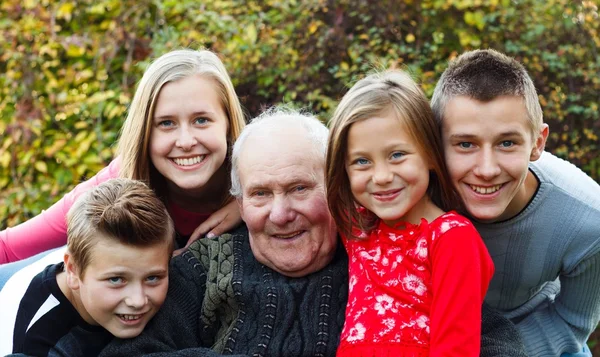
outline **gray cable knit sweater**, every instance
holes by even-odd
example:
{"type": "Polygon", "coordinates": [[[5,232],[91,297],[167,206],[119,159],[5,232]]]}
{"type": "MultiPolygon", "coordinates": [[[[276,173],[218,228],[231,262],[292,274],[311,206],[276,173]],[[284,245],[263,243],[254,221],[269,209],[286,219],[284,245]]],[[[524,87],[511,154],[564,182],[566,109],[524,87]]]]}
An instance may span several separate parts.
{"type": "MultiPolygon", "coordinates": [[[[347,296],[347,257],[341,243],[330,265],[320,271],[302,278],[288,278],[277,273],[256,261],[250,250],[248,232],[244,225],[231,234],[226,234],[216,238],[198,240],[182,255],[171,261],[169,294],[163,306],[141,335],[134,339],[113,341],[103,352],[101,356],[213,356],[226,355],[249,356],[335,356],[344,319],[347,296]]],[[[496,357],[505,356],[525,357],[516,329],[511,323],[489,308],[484,308],[482,332],[486,335],[482,338],[482,356],[496,357]]]]}

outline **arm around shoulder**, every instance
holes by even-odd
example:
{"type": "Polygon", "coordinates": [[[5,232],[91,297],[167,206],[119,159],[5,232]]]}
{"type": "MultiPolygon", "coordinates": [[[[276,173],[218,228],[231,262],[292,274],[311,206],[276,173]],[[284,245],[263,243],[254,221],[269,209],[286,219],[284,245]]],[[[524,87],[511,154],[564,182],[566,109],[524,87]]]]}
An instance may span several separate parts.
{"type": "Polygon", "coordinates": [[[118,176],[119,168],[119,164],[118,159],[114,159],[108,166],[103,169],[96,175],[90,179],[77,185],[74,189],[49,208],[31,219],[12,228],[8,228],[0,232],[0,264],[11,262],[27,258],[44,251],[66,244],[67,237],[66,214],[78,197],[83,193],[105,181],[118,176]]]}

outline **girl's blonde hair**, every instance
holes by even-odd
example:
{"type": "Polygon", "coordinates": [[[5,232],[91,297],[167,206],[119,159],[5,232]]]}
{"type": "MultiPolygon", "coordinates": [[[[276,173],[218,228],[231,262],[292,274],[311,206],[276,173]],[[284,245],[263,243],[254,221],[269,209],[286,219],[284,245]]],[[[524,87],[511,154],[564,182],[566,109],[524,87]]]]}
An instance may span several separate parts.
{"type": "Polygon", "coordinates": [[[431,166],[429,187],[427,193],[434,203],[445,211],[458,208],[458,197],[452,187],[447,171],[443,154],[441,138],[426,96],[412,78],[401,70],[389,70],[384,72],[372,74],[357,82],[342,99],[335,111],[330,123],[329,143],[326,159],[326,181],[328,205],[339,231],[347,237],[355,237],[353,227],[368,232],[373,229],[377,219],[372,212],[360,212],[356,209],[357,204],[352,194],[346,169],[347,141],[350,127],[354,123],[387,113],[392,112],[398,120],[407,130],[416,143],[419,151],[431,166]]]}
{"type": "MultiPolygon", "coordinates": [[[[128,115],[124,123],[118,145],[117,152],[121,160],[120,177],[141,180],[147,183],[151,189],[162,194],[165,186],[164,177],[155,169],[150,160],[149,151],[149,145],[156,102],[161,89],[165,84],[196,75],[211,79],[216,86],[224,110],[228,118],[228,129],[227,138],[229,151],[245,125],[244,114],[230,78],[223,64],[217,55],[207,50],[199,50],[183,49],[169,52],[159,57],[148,67],[139,83],[129,109],[128,115]]],[[[230,170],[229,153],[225,163],[230,170]]],[[[227,194],[230,185],[228,184],[223,194],[227,194]]]]}

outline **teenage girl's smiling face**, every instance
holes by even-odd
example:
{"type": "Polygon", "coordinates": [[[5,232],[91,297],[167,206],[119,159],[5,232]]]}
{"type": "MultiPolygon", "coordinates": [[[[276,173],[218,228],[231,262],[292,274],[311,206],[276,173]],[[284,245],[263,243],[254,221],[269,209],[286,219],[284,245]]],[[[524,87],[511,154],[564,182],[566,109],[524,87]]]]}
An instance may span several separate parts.
{"type": "Polygon", "coordinates": [[[150,139],[150,157],[153,164],[156,168],[166,179],[170,187],[174,186],[189,193],[202,193],[202,189],[222,166],[225,160],[228,148],[227,147],[228,118],[224,110],[214,80],[196,75],[168,83],[162,87],[156,102],[150,139]]]}
{"type": "Polygon", "coordinates": [[[403,124],[390,110],[378,116],[369,118],[352,124],[349,129],[347,145],[346,168],[353,196],[356,201],[391,226],[401,221],[418,224],[422,217],[427,218],[438,215],[432,213],[439,210],[429,199],[426,192],[429,184],[429,173],[430,169],[426,159],[420,152],[415,141],[408,132],[403,124]]]}

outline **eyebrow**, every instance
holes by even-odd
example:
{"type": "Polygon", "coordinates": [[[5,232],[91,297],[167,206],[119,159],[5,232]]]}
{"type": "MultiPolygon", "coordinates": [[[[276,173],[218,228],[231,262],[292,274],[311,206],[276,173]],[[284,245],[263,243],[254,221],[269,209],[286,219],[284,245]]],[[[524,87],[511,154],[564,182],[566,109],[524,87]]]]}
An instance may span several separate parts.
{"type": "MultiPolygon", "coordinates": [[[[282,187],[285,189],[302,184],[302,185],[311,186],[317,181],[312,177],[307,177],[305,178],[295,178],[288,181],[283,182],[277,182],[276,185],[278,187],[282,187]]],[[[244,190],[246,192],[251,192],[257,190],[271,190],[270,185],[271,187],[271,181],[265,183],[264,181],[259,183],[252,183],[248,184],[244,190]]]]}
{"type": "MultiPolygon", "coordinates": [[[[105,272],[100,275],[102,277],[109,277],[117,275],[120,276],[127,275],[131,272],[130,271],[126,269],[117,269],[113,270],[110,270],[105,272]]],[[[161,268],[157,268],[151,270],[147,272],[145,272],[145,275],[156,275],[167,274],[167,269],[161,268]]]]}
{"type": "Polygon", "coordinates": [[[167,273],[167,269],[159,268],[158,269],[152,270],[148,272],[147,271],[147,275],[166,275],[167,273]]]}
{"type": "MultiPolygon", "coordinates": [[[[479,136],[471,134],[453,134],[451,135],[450,135],[449,139],[454,140],[470,140],[475,139],[479,136]]],[[[498,135],[498,137],[502,138],[509,137],[523,137],[522,133],[518,131],[506,131],[508,132],[503,132],[498,135]]]]}
{"type": "MultiPolygon", "coordinates": [[[[197,111],[193,112],[190,116],[193,117],[200,116],[215,115],[215,113],[211,111],[207,111],[203,110],[201,111],[197,111]]],[[[167,114],[163,115],[156,115],[154,116],[154,120],[170,119],[176,117],[177,117],[177,115],[167,114]]]]}
{"type": "MultiPolygon", "coordinates": [[[[407,150],[415,147],[409,143],[405,142],[397,142],[386,146],[382,149],[385,151],[402,150],[407,150]]],[[[347,157],[362,156],[368,155],[365,151],[361,149],[362,150],[347,150],[347,157]]]]}

